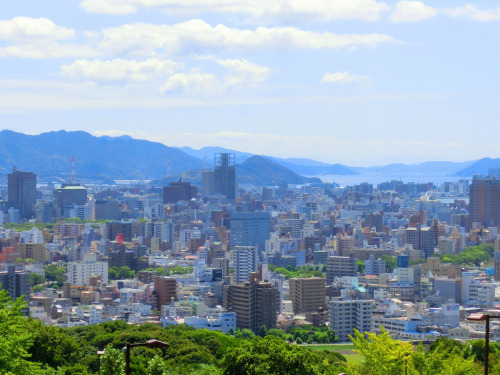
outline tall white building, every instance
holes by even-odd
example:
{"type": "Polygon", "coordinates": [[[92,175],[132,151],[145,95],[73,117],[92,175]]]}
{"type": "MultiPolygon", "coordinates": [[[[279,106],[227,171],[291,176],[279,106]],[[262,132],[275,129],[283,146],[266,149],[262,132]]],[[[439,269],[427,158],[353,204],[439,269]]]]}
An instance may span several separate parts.
{"type": "Polygon", "coordinates": [[[328,303],[329,312],[330,328],[333,329],[340,342],[345,342],[350,341],[349,335],[354,335],[354,328],[361,332],[367,332],[371,330],[372,316],[374,300],[333,300],[328,303]]]}
{"type": "Polygon", "coordinates": [[[74,285],[89,285],[89,278],[92,276],[97,276],[101,275],[101,279],[103,283],[108,283],[108,262],[98,262],[95,254],[86,254],[84,257],[82,262],[69,262],[67,276],[68,274],[68,282],[74,285]]]}
{"type": "Polygon", "coordinates": [[[239,284],[249,280],[250,273],[257,271],[258,263],[258,258],[257,247],[253,246],[235,246],[233,253],[234,268],[233,271],[233,279],[234,283],[239,284]]]}

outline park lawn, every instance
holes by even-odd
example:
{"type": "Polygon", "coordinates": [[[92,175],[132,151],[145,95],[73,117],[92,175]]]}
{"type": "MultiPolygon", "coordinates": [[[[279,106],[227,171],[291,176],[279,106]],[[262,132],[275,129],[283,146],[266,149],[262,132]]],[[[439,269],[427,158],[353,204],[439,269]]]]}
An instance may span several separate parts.
{"type": "Polygon", "coordinates": [[[347,360],[348,363],[358,363],[362,361],[363,360],[363,356],[360,354],[350,354],[348,355],[344,355],[344,356],[347,360]]]}
{"type": "Polygon", "coordinates": [[[326,350],[331,351],[348,350],[352,350],[356,347],[352,344],[313,344],[311,345],[307,344],[305,345],[301,345],[313,351],[321,351],[326,350]]]}

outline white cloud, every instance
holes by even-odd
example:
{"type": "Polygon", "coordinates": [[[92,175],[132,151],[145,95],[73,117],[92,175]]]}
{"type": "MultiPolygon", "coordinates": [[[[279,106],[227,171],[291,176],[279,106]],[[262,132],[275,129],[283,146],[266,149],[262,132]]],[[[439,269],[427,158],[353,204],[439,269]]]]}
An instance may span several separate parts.
{"type": "Polygon", "coordinates": [[[165,92],[176,91],[187,91],[195,93],[214,93],[221,90],[222,84],[218,78],[215,75],[207,73],[203,73],[197,68],[187,73],[179,73],[174,75],[169,78],[161,90],[165,92]]]}
{"type": "Polygon", "coordinates": [[[99,53],[89,46],[72,43],[65,43],[60,41],[75,38],[75,31],[72,29],[56,25],[53,21],[45,18],[16,17],[10,20],[0,20],[0,40],[6,41],[8,45],[0,48],[0,57],[11,56],[26,58],[49,58],[72,57],[85,57],[94,56],[99,53]]]}
{"type": "Polygon", "coordinates": [[[136,13],[138,10],[132,1],[126,0],[85,0],[80,3],[80,5],[83,9],[89,13],[107,14],[116,15],[123,15],[136,13]]]}
{"type": "Polygon", "coordinates": [[[196,15],[201,13],[240,14],[247,15],[256,20],[283,21],[292,20],[301,22],[308,21],[329,21],[339,19],[359,19],[367,21],[379,20],[381,13],[390,9],[388,5],[383,2],[374,0],[310,0],[306,2],[302,0],[277,0],[273,1],[265,0],[84,0],[79,4],[82,8],[91,13],[122,14],[128,14],[138,12],[140,8],[160,8],[170,15],[178,13],[196,15]]]}
{"type": "Polygon", "coordinates": [[[135,81],[141,82],[148,81],[156,77],[170,75],[183,67],[183,64],[170,60],[150,59],[142,61],[118,59],[103,61],[99,59],[93,60],[78,60],[69,65],[63,65],[60,72],[62,75],[73,78],[77,78],[97,82],[112,82],[135,81]]]}
{"type": "Polygon", "coordinates": [[[351,82],[356,82],[366,80],[370,78],[368,76],[356,75],[352,75],[347,71],[343,72],[331,73],[326,73],[322,78],[321,83],[339,83],[343,84],[351,82]]]}
{"type": "Polygon", "coordinates": [[[69,39],[74,37],[74,30],[59,26],[56,25],[53,21],[46,18],[16,17],[10,20],[0,20],[0,39],[19,42],[51,40],[69,39]]]}
{"type": "Polygon", "coordinates": [[[420,1],[400,1],[396,3],[394,12],[389,19],[393,22],[416,22],[424,20],[430,18],[435,17],[438,13],[438,9],[426,5],[420,1]]]}
{"type": "Polygon", "coordinates": [[[500,20],[500,7],[495,9],[481,10],[473,5],[466,5],[462,7],[452,8],[445,11],[452,17],[461,17],[468,18],[475,21],[483,22],[496,21],[500,20]]]}
{"type": "Polygon", "coordinates": [[[194,69],[187,73],[182,73],[176,74],[170,77],[162,88],[163,92],[178,91],[182,91],[205,94],[210,93],[214,94],[223,92],[229,88],[242,85],[252,85],[266,80],[271,73],[271,69],[250,62],[244,59],[219,59],[211,57],[204,58],[210,60],[227,69],[227,74],[220,78],[212,74],[206,73],[202,73],[199,68],[194,69]]]}
{"type": "Polygon", "coordinates": [[[382,43],[395,42],[393,38],[385,34],[335,34],[328,32],[318,32],[306,31],[293,27],[275,27],[271,28],[259,27],[254,30],[246,29],[236,29],[220,24],[213,27],[202,20],[196,19],[173,25],[157,25],[141,23],[111,28],[103,30],[103,37],[98,46],[100,50],[115,54],[145,55],[149,56],[162,52],[172,55],[210,50],[232,50],[243,49],[247,50],[306,49],[337,49],[355,46],[376,46],[382,43]]]}

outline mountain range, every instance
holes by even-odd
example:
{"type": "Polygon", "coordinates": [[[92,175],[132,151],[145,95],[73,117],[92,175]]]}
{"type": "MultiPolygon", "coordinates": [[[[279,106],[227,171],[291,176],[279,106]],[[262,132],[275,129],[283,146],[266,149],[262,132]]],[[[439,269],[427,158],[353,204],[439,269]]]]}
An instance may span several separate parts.
{"type": "Polygon", "coordinates": [[[128,136],[113,137],[105,136],[97,137],[83,131],[56,131],[33,135],[29,135],[4,129],[0,133],[0,172],[6,173],[14,167],[36,173],[42,177],[53,176],[68,180],[71,174],[73,157],[77,176],[81,178],[94,178],[107,180],[120,179],[159,180],[168,175],[172,178],[180,176],[189,177],[201,181],[201,171],[205,168],[212,168],[214,153],[230,152],[235,154],[238,183],[273,185],[287,182],[298,184],[314,180],[302,176],[348,175],[365,174],[443,174],[460,177],[470,177],[476,174],[486,175],[490,169],[500,169],[500,159],[485,158],[475,161],[460,162],[432,161],[414,165],[402,164],[390,164],[382,166],[364,167],[353,167],[335,163],[330,164],[306,158],[281,158],[270,156],[260,156],[220,147],[207,147],[197,150],[187,147],[170,147],[161,143],[135,139],[128,136]]]}

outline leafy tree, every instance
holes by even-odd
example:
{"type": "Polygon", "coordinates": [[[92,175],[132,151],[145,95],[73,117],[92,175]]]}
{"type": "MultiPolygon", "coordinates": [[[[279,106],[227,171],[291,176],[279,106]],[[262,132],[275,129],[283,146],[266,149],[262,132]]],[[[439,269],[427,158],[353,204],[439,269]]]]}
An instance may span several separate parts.
{"type": "Polygon", "coordinates": [[[235,336],[236,338],[247,339],[247,340],[250,339],[254,338],[255,336],[254,332],[248,329],[237,329],[235,336]]]}
{"type": "Polygon", "coordinates": [[[108,270],[108,278],[111,280],[115,280],[134,279],[135,277],[135,271],[133,271],[130,267],[126,266],[123,266],[119,268],[117,267],[110,267],[108,270]]]}
{"type": "Polygon", "coordinates": [[[101,356],[100,363],[100,375],[125,375],[125,365],[124,354],[118,349],[113,348],[109,346],[104,350],[104,355],[101,356]]]}
{"type": "Polygon", "coordinates": [[[320,374],[323,369],[322,364],[318,357],[309,350],[293,345],[289,345],[277,338],[272,336],[268,336],[264,338],[258,337],[250,341],[245,341],[240,345],[229,350],[223,358],[220,364],[223,375],[243,374],[262,375],[284,374],[291,375],[313,375],[320,374]]]}
{"type": "Polygon", "coordinates": [[[390,255],[384,254],[385,255],[381,255],[381,258],[385,260],[388,271],[391,272],[396,268],[397,268],[397,261],[395,257],[390,255]]]}
{"type": "Polygon", "coordinates": [[[160,356],[156,355],[148,362],[148,366],[147,373],[149,375],[162,375],[166,374],[167,370],[167,366],[166,366],[164,361],[160,356]]]}
{"type": "Polygon", "coordinates": [[[447,342],[440,342],[426,353],[421,345],[415,352],[412,343],[392,339],[387,331],[382,328],[382,333],[378,335],[371,333],[363,334],[355,329],[355,336],[351,338],[358,352],[363,356],[363,360],[357,364],[352,364],[350,374],[357,375],[371,374],[376,375],[397,375],[401,374],[438,375],[474,375],[478,373],[472,357],[465,359],[468,355],[463,348],[447,342]]]}
{"type": "Polygon", "coordinates": [[[66,272],[65,268],[60,267],[55,264],[52,264],[45,267],[45,278],[50,281],[58,282],[62,282],[66,281],[64,276],[66,272]]]}
{"type": "Polygon", "coordinates": [[[41,367],[38,363],[29,361],[30,355],[29,351],[33,344],[33,335],[26,327],[27,318],[20,312],[27,307],[24,298],[18,298],[14,301],[9,298],[7,291],[2,289],[0,292],[0,330],[2,337],[0,341],[0,373],[24,374],[28,375],[39,374],[43,374],[41,367]]]}
{"type": "Polygon", "coordinates": [[[27,325],[28,331],[32,332],[33,344],[30,348],[31,360],[42,363],[54,368],[65,365],[72,365],[76,364],[78,357],[77,357],[80,347],[76,339],[69,335],[63,330],[54,326],[45,326],[42,322],[35,320],[30,320],[27,325]]]}
{"type": "Polygon", "coordinates": [[[41,275],[37,273],[31,272],[29,278],[30,276],[30,285],[33,286],[43,284],[47,281],[46,280],[45,276],[41,275]]]}
{"type": "Polygon", "coordinates": [[[259,336],[261,337],[265,337],[267,334],[267,329],[265,325],[261,325],[259,332],[259,336]]]}
{"type": "Polygon", "coordinates": [[[379,336],[373,333],[367,333],[367,339],[363,333],[356,330],[354,332],[355,335],[351,339],[357,350],[354,350],[363,356],[363,360],[358,364],[354,364],[354,373],[359,374],[388,375],[403,374],[409,358],[413,351],[413,347],[412,343],[392,339],[387,331],[382,328],[382,332],[379,336]]]}
{"type": "Polygon", "coordinates": [[[365,266],[363,261],[359,259],[357,259],[357,271],[361,273],[362,274],[364,274],[365,270],[365,266]]]}

